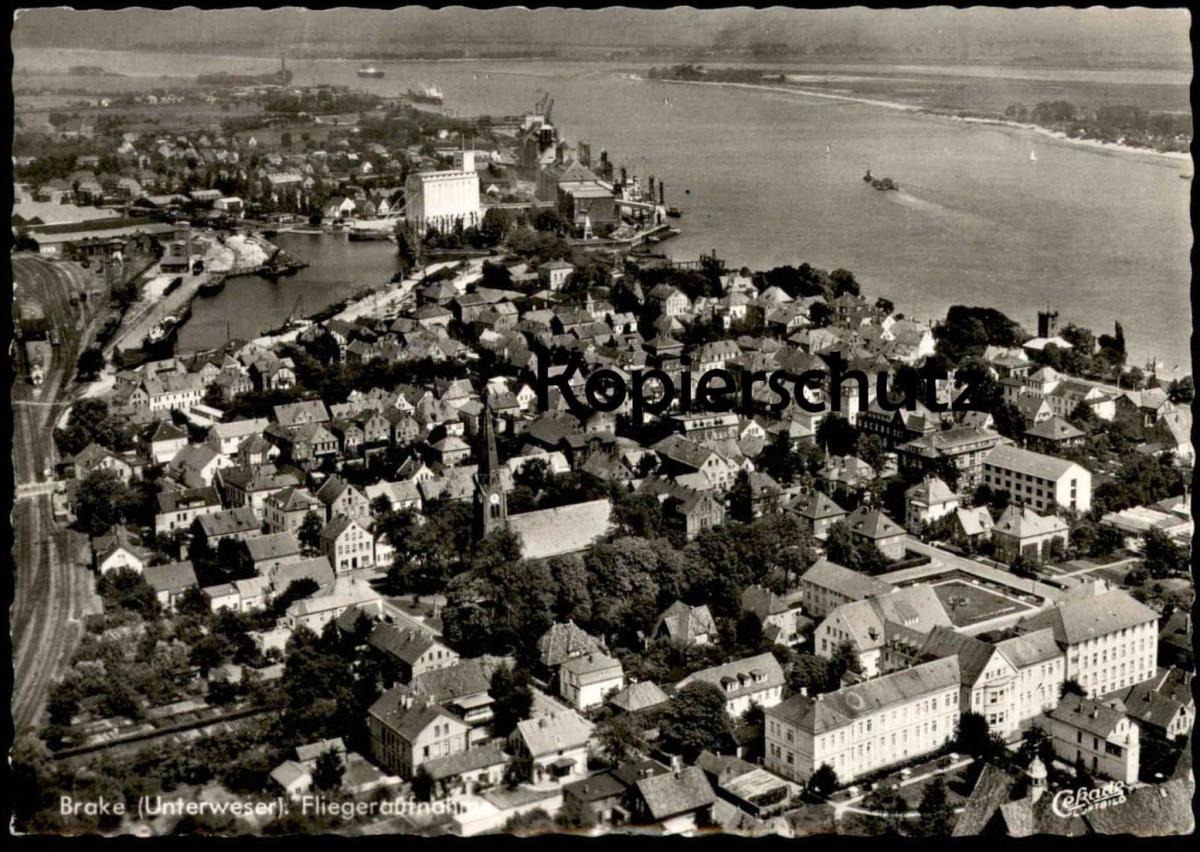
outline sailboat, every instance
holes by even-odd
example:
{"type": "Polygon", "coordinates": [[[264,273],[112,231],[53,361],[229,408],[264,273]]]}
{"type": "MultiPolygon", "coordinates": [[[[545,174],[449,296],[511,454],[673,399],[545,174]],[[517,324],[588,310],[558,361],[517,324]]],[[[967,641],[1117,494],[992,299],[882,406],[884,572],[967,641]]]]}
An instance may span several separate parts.
{"type": "Polygon", "coordinates": [[[826,147],[825,151],[826,155],[830,155],[831,153],[831,146],[827,144],[826,147]]]}
{"type": "Polygon", "coordinates": [[[1036,152],[1033,150],[1030,151],[1029,161],[1036,164],[1037,160],[1036,152]]]}

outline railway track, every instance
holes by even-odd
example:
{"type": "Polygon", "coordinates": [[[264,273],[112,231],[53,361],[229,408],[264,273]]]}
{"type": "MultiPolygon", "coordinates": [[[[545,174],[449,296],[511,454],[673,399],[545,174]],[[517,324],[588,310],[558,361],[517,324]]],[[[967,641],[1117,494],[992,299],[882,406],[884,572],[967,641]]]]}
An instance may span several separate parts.
{"type": "Polygon", "coordinates": [[[36,725],[50,685],[64,668],[82,632],[82,615],[98,608],[90,577],[79,561],[87,540],[55,524],[51,498],[42,488],[55,459],[52,432],[63,411],[77,396],[71,382],[76,361],[92,332],[93,318],[71,306],[69,300],[92,286],[92,274],[75,264],[51,262],[35,256],[17,255],[12,258],[13,275],[23,292],[38,300],[61,340],[46,370],[42,387],[37,392],[20,376],[12,387],[13,415],[12,452],[17,487],[34,493],[14,506],[14,598],[11,628],[13,647],[14,682],[11,709],[17,735],[36,725]]]}

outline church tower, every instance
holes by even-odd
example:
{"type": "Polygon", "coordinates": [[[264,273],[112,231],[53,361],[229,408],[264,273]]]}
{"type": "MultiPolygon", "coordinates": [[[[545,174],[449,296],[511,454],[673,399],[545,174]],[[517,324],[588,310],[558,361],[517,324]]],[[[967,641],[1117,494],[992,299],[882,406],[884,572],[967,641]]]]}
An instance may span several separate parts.
{"type": "Polygon", "coordinates": [[[478,448],[478,469],[474,478],[474,541],[480,541],[498,527],[504,525],[507,519],[506,497],[502,483],[495,437],[494,421],[490,405],[485,403],[481,418],[481,426],[478,448]]]}

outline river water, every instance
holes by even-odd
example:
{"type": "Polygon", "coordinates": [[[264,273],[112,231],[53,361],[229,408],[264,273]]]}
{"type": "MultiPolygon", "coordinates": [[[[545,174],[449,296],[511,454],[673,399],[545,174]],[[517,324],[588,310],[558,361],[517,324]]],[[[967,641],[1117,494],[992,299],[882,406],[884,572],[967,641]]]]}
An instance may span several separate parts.
{"type": "MultiPolygon", "coordinates": [[[[548,89],[555,99],[553,119],[568,139],[585,141],[634,173],[666,180],[668,202],[681,207],[683,235],[661,246],[671,256],[690,259],[713,248],[732,265],[760,268],[799,262],[853,270],[870,295],[886,295],[912,317],[941,317],[953,302],[994,306],[1031,329],[1039,307],[1057,307],[1063,320],[1111,333],[1113,321],[1123,322],[1132,359],[1163,358],[1168,368],[1189,362],[1191,233],[1189,215],[1191,165],[1149,155],[1092,150],[1017,129],[977,125],[868,105],[788,93],[634,80],[627,72],[646,70],[607,64],[499,61],[380,64],[388,73],[384,80],[359,80],[352,62],[294,60],[295,85],[334,82],[393,96],[420,84],[438,84],[457,115],[522,113],[548,89]],[[865,169],[899,182],[900,192],[876,192],[860,180],[865,169]]],[[[386,243],[346,243],[343,237],[279,236],[281,245],[313,266],[280,284],[234,280],[209,305],[199,302],[180,344],[198,346],[224,340],[226,318],[250,334],[286,318],[302,289],[309,312],[392,274],[394,247],[386,243]]],[[[181,73],[172,57],[78,51],[32,51],[35,67],[87,63],[135,74],[181,73]]],[[[275,60],[197,58],[187,72],[270,70],[275,60]]],[[[1107,72],[1106,81],[1135,88],[1147,72],[1107,72]]],[[[1046,71],[1066,85],[1080,74],[1046,71]]]]}

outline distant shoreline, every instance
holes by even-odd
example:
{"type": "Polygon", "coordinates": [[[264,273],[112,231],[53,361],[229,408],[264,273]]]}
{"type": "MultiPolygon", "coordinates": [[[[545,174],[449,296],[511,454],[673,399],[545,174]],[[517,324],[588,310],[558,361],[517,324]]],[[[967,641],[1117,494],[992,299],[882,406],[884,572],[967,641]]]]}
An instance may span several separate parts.
{"type": "Polygon", "coordinates": [[[1191,155],[1185,152],[1167,152],[1091,139],[1076,138],[1038,125],[1007,120],[962,116],[902,102],[834,94],[795,87],[733,82],[649,78],[631,73],[630,78],[651,82],[690,85],[731,87],[792,94],[880,107],[912,114],[945,119],[972,124],[1008,128],[1033,133],[1046,138],[1093,151],[1142,156],[1150,156],[1177,163],[1191,163],[1191,155]]]}

